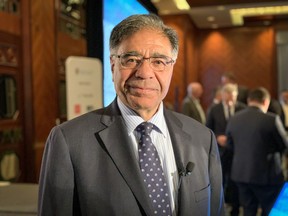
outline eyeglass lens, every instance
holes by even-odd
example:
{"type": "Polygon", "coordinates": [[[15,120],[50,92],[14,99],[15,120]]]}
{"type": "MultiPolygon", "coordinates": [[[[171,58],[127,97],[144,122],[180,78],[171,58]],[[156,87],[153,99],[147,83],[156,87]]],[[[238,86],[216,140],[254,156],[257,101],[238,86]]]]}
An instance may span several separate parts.
{"type": "Polygon", "coordinates": [[[134,69],[138,67],[142,64],[144,60],[148,60],[149,64],[151,68],[157,71],[163,71],[167,65],[173,63],[174,61],[168,57],[154,57],[144,58],[143,56],[129,55],[119,55],[121,56],[117,56],[120,60],[121,65],[126,68],[134,69]]]}

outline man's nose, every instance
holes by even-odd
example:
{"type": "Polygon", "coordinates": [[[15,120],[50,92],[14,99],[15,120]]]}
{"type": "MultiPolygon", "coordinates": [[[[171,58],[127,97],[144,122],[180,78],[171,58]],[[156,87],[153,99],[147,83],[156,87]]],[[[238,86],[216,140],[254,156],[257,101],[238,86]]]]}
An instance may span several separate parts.
{"type": "Polygon", "coordinates": [[[145,79],[151,78],[155,76],[154,70],[151,68],[149,59],[148,58],[144,58],[141,63],[137,68],[135,73],[136,77],[142,78],[145,79]]]}

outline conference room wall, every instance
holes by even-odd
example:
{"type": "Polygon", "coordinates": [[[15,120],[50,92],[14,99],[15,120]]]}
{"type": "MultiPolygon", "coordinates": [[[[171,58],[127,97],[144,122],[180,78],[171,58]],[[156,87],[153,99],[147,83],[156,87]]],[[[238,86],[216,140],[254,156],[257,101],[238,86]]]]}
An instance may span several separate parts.
{"type": "Polygon", "coordinates": [[[239,27],[219,29],[197,29],[193,23],[184,15],[175,15],[171,16],[167,15],[162,17],[167,25],[175,27],[180,37],[180,43],[179,56],[174,68],[174,76],[172,81],[171,88],[166,98],[166,104],[173,104],[176,109],[185,96],[187,84],[192,81],[198,81],[203,84],[204,90],[202,101],[204,108],[208,107],[212,100],[212,92],[215,87],[220,84],[220,78],[222,73],[227,72],[233,72],[236,76],[238,83],[251,88],[258,86],[263,86],[267,88],[273,97],[277,98],[278,91],[277,74],[277,61],[275,36],[278,30],[288,30],[288,24],[284,22],[273,23],[268,26],[257,26],[239,27]]]}

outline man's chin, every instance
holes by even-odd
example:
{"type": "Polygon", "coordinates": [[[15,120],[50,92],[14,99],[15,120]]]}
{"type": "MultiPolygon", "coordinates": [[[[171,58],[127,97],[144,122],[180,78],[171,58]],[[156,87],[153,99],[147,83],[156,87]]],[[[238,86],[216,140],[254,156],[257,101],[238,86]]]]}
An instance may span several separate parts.
{"type": "Polygon", "coordinates": [[[129,97],[128,96],[127,101],[129,105],[132,109],[147,109],[147,110],[155,108],[153,107],[154,105],[152,104],[155,104],[155,99],[153,99],[149,97],[145,97],[131,96],[133,97],[129,97]]]}

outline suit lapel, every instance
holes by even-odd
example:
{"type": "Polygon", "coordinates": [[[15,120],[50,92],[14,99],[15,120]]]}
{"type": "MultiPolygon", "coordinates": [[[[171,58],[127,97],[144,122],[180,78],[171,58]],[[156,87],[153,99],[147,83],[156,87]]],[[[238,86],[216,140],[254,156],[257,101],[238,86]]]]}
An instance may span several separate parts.
{"type": "MultiPolygon", "coordinates": [[[[135,157],[129,138],[124,134],[127,134],[125,127],[124,121],[121,115],[116,102],[114,101],[111,106],[108,107],[102,117],[102,122],[107,128],[98,133],[114,163],[134,194],[139,203],[142,207],[147,215],[152,215],[152,208],[143,181],[138,164],[135,157]]],[[[171,111],[164,109],[164,113],[171,139],[175,156],[176,165],[179,172],[185,169],[189,159],[185,157],[185,150],[189,148],[186,147],[191,144],[191,136],[182,129],[183,125],[171,111]]],[[[178,199],[179,200],[184,199],[185,195],[183,192],[178,199]]]]}
{"type": "Polygon", "coordinates": [[[186,165],[185,162],[184,157],[185,149],[188,149],[184,146],[186,146],[191,138],[189,134],[185,133],[182,128],[182,124],[169,110],[165,110],[165,117],[167,125],[171,139],[173,147],[173,151],[174,151],[177,168],[180,171],[184,169],[186,165]]]}
{"type": "Polygon", "coordinates": [[[116,101],[114,101],[110,107],[108,107],[102,118],[102,123],[108,127],[100,132],[99,131],[99,135],[107,149],[108,153],[121,174],[125,180],[138,201],[144,210],[147,215],[152,215],[152,208],[150,204],[148,195],[146,191],[137,161],[133,151],[131,142],[126,134],[127,134],[126,127],[123,119],[118,108],[116,101]]]}
{"type": "MultiPolygon", "coordinates": [[[[192,139],[192,137],[187,133],[183,130],[183,126],[182,124],[173,113],[166,109],[165,113],[165,117],[169,131],[173,147],[173,149],[175,157],[176,165],[179,173],[187,168],[186,167],[187,163],[189,162],[189,158],[186,156],[187,154],[188,145],[191,145],[192,139]]],[[[184,208],[181,204],[181,200],[186,200],[189,194],[185,193],[191,191],[185,191],[181,190],[181,194],[179,189],[178,191],[178,198],[177,196],[178,201],[177,208],[178,206],[177,215],[181,215],[181,213],[182,209],[185,213],[184,208]]],[[[181,184],[183,184],[183,180],[182,182],[179,186],[181,187],[181,184]]]]}

